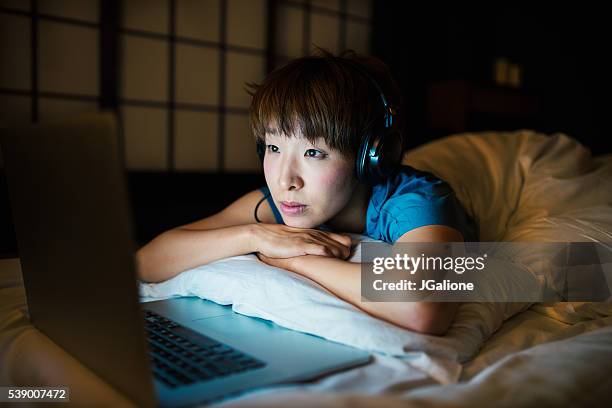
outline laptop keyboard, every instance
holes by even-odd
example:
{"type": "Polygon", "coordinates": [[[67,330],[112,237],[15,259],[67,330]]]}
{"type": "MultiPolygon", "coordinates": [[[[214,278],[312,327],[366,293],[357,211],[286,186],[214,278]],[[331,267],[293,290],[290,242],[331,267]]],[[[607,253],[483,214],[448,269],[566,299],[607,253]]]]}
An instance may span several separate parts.
{"type": "Polygon", "coordinates": [[[264,367],[265,363],[249,355],[185,327],[152,311],[145,310],[145,327],[148,335],[149,355],[152,364],[154,376],[166,385],[173,388],[178,386],[192,384],[196,382],[208,381],[216,378],[244,372],[264,367]]]}

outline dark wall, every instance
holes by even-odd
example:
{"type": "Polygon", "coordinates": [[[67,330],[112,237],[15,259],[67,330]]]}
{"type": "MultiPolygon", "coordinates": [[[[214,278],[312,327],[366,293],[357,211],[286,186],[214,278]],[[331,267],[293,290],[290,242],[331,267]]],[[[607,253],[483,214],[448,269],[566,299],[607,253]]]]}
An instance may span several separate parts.
{"type": "Polygon", "coordinates": [[[414,7],[410,2],[388,0],[373,2],[373,53],[388,63],[402,87],[404,97],[407,102],[404,111],[407,121],[409,146],[414,146],[445,134],[427,120],[427,89],[433,82],[450,79],[463,79],[476,86],[496,88],[493,78],[493,65],[496,58],[504,56],[523,66],[523,86],[511,92],[533,96],[539,100],[539,112],[529,120],[505,120],[487,117],[473,116],[464,130],[505,129],[528,127],[547,133],[558,131],[567,133],[592,149],[597,154],[612,151],[609,133],[604,130],[606,115],[604,108],[609,105],[606,84],[610,66],[606,64],[610,23],[608,14],[595,8],[561,8],[555,3],[555,9],[532,9],[502,8],[495,10],[444,9],[439,5],[428,7],[414,7]]]}
{"type": "Polygon", "coordinates": [[[136,239],[140,244],[144,244],[162,232],[172,228],[204,218],[220,211],[228,205],[246,193],[265,185],[265,180],[262,174],[241,173],[231,174],[173,173],[142,173],[130,172],[128,176],[128,184],[135,227],[136,239]]]}
{"type": "MultiPolygon", "coordinates": [[[[128,191],[133,221],[134,238],[140,246],[149,241],[159,234],[169,229],[207,217],[218,212],[247,192],[265,186],[264,175],[239,173],[233,174],[171,173],[141,172],[128,172],[127,177],[128,191]]],[[[0,258],[13,257],[18,256],[18,247],[16,242],[9,200],[7,194],[6,179],[2,168],[0,170],[0,258]]]]}

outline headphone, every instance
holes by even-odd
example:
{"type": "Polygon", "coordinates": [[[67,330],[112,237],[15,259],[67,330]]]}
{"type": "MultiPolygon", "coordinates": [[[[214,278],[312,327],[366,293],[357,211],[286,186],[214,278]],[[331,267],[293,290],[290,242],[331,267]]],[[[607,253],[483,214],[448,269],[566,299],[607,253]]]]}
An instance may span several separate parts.
{"type": "MultiPolygon", "coordinates": [[[[402,134],[396,125],[397,109],[389,104],[387,98],[376,80],[359,64],[344,58],[336,57],[335,60],[353,68],[367,79],[375,88],[380,97],[384,111],[382,122],[376,122],[368,133],[363,136],[356,158],[356,175],[359,181],[365,184],[375,185],[384,181],[398,169],[402,158],[402,134]]],[[[257,140],[257,153],[262,164],[265,156],[266,146],[263,141],[257,140]]]]}

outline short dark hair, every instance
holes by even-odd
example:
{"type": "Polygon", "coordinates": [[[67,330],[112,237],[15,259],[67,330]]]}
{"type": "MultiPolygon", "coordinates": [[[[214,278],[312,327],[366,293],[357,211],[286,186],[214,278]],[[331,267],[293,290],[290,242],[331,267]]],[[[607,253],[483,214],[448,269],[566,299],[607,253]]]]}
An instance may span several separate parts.
{"type": "Polygon", "coordinates": [[[322,136],[328,146],[347,157],[355,157],[363,136],[385,114],[379,93],[369,79],[356,68],[342,61],[346,59],[358,65],[374,78],[383,91],[390,104],[401,111],[401,99],[399,87],[392,77],[389,69],[382,61],[375,57],[359,55],[350,49],[336,56],[329,52],[319,48],[314,55],[298,58],[271,72],[261,84],[247,84],[248,92],[253,96],[250,108],[250,121],[253,134],[258,141],[265,141],[265,134],[279,132],[291,137],[297,128],[312,143],[322,136]]]}

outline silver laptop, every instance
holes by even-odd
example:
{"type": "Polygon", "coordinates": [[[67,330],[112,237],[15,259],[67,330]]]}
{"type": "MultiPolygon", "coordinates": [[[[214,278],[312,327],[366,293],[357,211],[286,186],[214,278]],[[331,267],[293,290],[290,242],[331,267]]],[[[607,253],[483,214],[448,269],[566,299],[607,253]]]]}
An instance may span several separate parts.
{"type": "Polygon", "coordinates": [[[64,123],[3,131],[1,141],[31,322],[53,340],[140,406],[181,406],[213,401],[262,386],[310,379],[335,371],[367,363],[371,356],[366,352],[280,327],[271,322],[234,313],[230,307],[197,298],[178,298],[139,304],[134,258],[135,249],[123,170],[119,157],[115,120],[111,114],[98,114],[64,123]]]}

